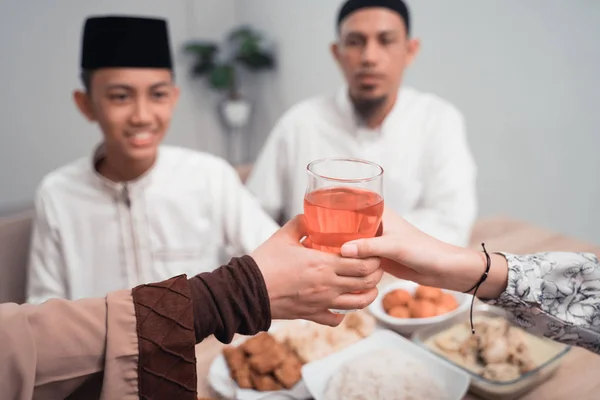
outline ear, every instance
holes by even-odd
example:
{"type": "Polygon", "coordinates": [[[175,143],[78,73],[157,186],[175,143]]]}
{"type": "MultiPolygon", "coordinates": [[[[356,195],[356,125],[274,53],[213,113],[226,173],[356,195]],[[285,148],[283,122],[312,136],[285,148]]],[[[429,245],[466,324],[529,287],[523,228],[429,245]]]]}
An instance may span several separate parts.
{"type": "Polygon", "coordinates": [[[85,116],[88,121],[92,122],[96,120],[94,111],[91,103],[91,99],[88,93],[80,90],[73,91],[73,98],[76,105],[80,112],[85,116]]]}
{"type": "Polygon", "coordinates": [[[407,45],[407,51],[408,55],[406,65],[411,65],[414,61],[420,49],[420,39],[416,38],[412,39],[409,39],[407,45]]]}
{"type": "Polygon", "coordinates": [[[330,49],[331,54],[338,64],[340,63],[340,51],[338,42],[335,42],[331,44],[330,49]]]}

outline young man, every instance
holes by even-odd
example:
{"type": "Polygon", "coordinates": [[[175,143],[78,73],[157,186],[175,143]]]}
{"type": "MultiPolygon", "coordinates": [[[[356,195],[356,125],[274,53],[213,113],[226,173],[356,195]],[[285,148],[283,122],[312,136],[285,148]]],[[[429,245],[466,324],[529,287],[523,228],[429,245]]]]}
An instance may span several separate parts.
{"type": "Polygon", "coordinates": [[[85,91],[74,92],[75,103],[85,118],[100,125],[104,140],[92,155],[50,173],[41,183],[36,200],[36,218],[29,265],[28,302],[39,303],[51,298],[75,299],[105,295],[109,292],[181,274],[193,275],[220,266],[220,253],[226,245],[240,253],[251,252],[278,228],[243,186],[235,172],[225,161],[211,155],[185,149],[159,145],[168,129],[179,92],[174,83],[167,24],[165,20],[117,16],[88,18],[84,26],[81,65],[85,91]]]}
{"type": "Polygon", "coordinates": [[[302,211],[306,180],[306,165],[313,160],[328,157],[347,157],[367,159],[379,163],[384,169],[384,198],[386,205],[426,232],[452,244],[465,245],[469,241],[470,230],[476,214],[476,168],[467,142],[463,117],[455,107],[438,97],[401,85],[404,71],[412,63],[419,49],[419,41],[411,37],[409,12],[402,0],[348,0],[340,10],[337,23],[338,39],[331,48],[334,57],[344,74],[347,84],[336,93],[307,100],[289,110],[276,125],[255,165],[247,185],[272,217],[285,220],[302,211]]]}

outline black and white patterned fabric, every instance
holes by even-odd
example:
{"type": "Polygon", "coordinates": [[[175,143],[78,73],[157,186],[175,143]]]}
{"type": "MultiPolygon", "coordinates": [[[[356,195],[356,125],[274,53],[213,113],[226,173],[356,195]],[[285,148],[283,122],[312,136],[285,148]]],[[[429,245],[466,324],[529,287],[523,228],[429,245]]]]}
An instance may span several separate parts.
{"type": "Polygon", "coordinates": [[[484,301],[485,303],[503,308],[509,312],[517,324],[533,334],[544,336],[563,343],[582,347],[596,353],[600,353],[600,263],[595,255],[588,253],[550,252],[519,256],[500,252],[508,261],[508,285],[506,291],[497,299],[484,301]]]}

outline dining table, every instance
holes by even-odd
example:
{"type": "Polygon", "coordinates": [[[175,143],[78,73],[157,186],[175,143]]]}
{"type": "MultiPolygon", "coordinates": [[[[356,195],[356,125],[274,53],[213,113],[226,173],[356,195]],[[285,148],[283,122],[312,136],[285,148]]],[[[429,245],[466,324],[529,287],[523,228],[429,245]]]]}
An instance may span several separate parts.
{"type": "MultiPolygon", "coordinates": [[[[499,251],[516,254],[524,254],[550,251],[589,252],[600,256],[600,246],[589,243],[543,228],[531,223],[501,216],[478,219],[473,228],[471,243],[472,248],[479,248],[483,242],[489,251],[499,251]]],[[[572,348],[566,356],[557,371],[551,378],[521,397],[521,400],[558,400],[573,399],[582,400],[600,399],[600,381],[598,373],[600,369],[600,356],[580,348],[572,348]]],[[[211,389],[208,380],[209,370],[212,362],[220,353],[225,345],[219,342],[213,337],[209,337],[196,346],[197,372],[197,385],[199,398],[219,399],[211,389]]],[[[463,400],[475,400],[479,398],[473,394],[468,393],[463,400]]],[[[388,284],[392,277],[383,277],[381,285],[388,284]]]]}

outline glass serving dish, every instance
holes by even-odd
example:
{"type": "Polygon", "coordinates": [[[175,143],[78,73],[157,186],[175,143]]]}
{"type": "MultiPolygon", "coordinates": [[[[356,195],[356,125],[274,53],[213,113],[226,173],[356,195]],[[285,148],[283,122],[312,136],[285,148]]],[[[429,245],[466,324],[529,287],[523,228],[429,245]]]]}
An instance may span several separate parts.
{"type": "MultiPolygon", "coordinates": [[[[566,354],[570,351],[571,347],[548,339],[526,334],[526,340],[534,354],[535,368],[516,379],[509,381],[495,381],[487,379],[450,359],[431,342],[438,335],[458,324],[469,322],[469,311],[460,314],[451,319],[438,324],[420,329],[413,334],[412,339],[416,344],[430,351],[437,356],[468,373],[471,381],[470,391],[484,399],[490,400],[516,398],[525,394],[553,376],[566,354]]],[[[481,317],[499,317],[508,319],[506,312],[501,309],[486,305],[478,305],[474,308],[473,315],[474,319],[481,317]]]]}

